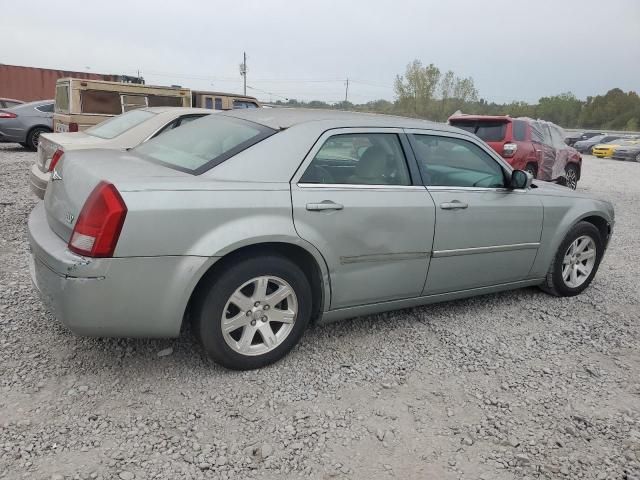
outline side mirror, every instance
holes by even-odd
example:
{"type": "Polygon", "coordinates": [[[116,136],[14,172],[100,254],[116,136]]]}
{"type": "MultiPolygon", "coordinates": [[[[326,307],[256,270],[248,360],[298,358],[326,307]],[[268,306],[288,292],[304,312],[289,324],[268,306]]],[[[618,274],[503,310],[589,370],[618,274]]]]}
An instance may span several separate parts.
{"type": "Polygon", "coordinates": [[[522,170],[514,170],[511,175],[509,186],[510,189],[529,189],[531,186],[533,180],[533,176],[529,173],[522,170]]]}

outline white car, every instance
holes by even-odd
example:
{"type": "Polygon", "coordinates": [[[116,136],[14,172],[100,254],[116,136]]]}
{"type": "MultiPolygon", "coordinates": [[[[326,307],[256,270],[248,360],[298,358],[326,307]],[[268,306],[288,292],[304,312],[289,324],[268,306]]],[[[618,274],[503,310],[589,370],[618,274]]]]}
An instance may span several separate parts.
{"type": "Polygon", "coordinates": [[[65,133],[47,133],[40,135],[37,162],[31,167],[30,182],[32,191],[40,198],[44,199],[46,188],[55,165],[65,151],[100,148],[105,149],[129,149],[174,128],[214,112],[210,109],[179,107],[151,107],[133,110],[109,119],[81,132],[65,133]]]}

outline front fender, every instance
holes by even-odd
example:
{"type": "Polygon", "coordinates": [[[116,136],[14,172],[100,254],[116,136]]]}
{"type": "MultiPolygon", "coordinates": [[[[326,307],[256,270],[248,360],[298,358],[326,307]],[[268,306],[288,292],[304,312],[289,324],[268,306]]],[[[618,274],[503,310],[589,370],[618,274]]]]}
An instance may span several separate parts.
{"type": "Polygon", "coordinates": [[[614,220],[604,202],[595,199],[581,198],[577,199],[568,197],[543,196],[542,199],[544,211],[543,228],[541,239],[541,245],[530,273],[531,278],[541,278],[545,276],[560,245],[572,227],[584,219],[590,217],[600,217],[612,226],[614,220]]]}

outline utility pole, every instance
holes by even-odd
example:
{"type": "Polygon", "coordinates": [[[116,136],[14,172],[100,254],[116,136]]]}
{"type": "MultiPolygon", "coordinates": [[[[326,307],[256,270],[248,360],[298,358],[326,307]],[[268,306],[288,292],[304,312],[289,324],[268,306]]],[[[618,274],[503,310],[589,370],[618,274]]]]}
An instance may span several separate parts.
{"type": "Polygon", "coordinates": [[[345,99],[345,105],[348,101],[348,92],[349,84],[349,80],[347,77],[346,82],[345,99]]]}
{"type": "Polygon", "coordinates": [[[243,75],[244,87],[244,95],[246,96],[247,83],[246,80],[247,69],[246,62],[246,52],[243,52],[243,62],[240,66],[240,73],[242,77],[243,75]]]}

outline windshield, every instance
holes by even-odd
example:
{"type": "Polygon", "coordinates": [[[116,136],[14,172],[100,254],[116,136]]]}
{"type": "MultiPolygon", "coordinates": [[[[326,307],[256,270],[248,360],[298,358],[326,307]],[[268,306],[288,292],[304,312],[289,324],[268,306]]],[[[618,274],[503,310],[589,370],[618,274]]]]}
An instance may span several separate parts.
{"type": "Polygon", "coordinates": [[[226,116],[221,115],[209,115],[189,123],[177,129],[172,130],[133,149],[150,160],[181,171],[198,175],[277,132],[265,126],[244,120],[226,116]]]}
{"type": "Polygon", "coordinates": [[[506,132],[506,122],[494,121],[454,120],[450,123],[456,127],[460,128],[474,134],[485,141],[499,141],[503,140],[506,132]]]}
{"type": "Polygon", "coordinates": [[[105,139],[112,139],[120,135],[130,129],[155,116],[155,113],[144,110],[134,110],[109,119],[96,125],[86,130],[85,133],[89,135],[105,139]]]}

